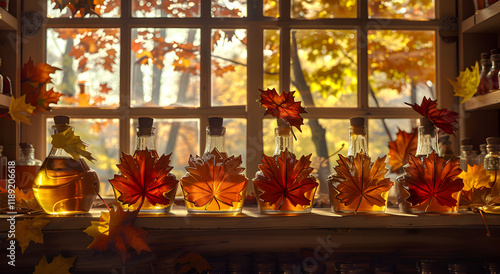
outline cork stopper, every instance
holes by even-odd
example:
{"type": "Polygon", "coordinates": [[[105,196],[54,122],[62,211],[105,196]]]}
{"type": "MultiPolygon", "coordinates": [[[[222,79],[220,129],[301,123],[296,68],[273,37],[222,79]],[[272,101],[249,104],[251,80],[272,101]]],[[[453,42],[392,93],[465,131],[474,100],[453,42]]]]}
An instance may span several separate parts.
{"type": "Polygon", "coordinates": [[[431,120],[425,117],[419,119],[420,125],[422,128],[423,126],[423,133],[425,134],[434,135],[435,126],[434,125],[431,120]]]}
{"type": "Polygon", "coordinates": [[[57,125],[65,125],[69,124],[70,120],[70,118],[69,116],[59,115],[60,116],[56,116],[52,119],[54,119],[54,123],[57,125]]]}
{"type": "Polygon", "coordinates": [[[350,118],[350,125],[352,128],[352,132],[357,135],[364,135],[366,134],[364,129],[365,127],[365,118],[363,117],[354,117],[350,118]]]}
{"type": "Polygon", "coordinates": [[[150,117],[139,117],[138,120],[138,136],[152,136],[153,124],[154,119],[150,117]]]}
{"type": "Polygon", "coordinates": [[[472,145],[472,140],[469,138],[465,138],[461,139],[461,142],[460,142],[462,146],[467,145],[472,145]]]}
{"type": "Polygon", "coordinates": [[[221,117],[209,117],[208,120],[209,124],[208,128],[210,136],[211,135],[216,135],[218,136],[223,135],[224,130],[223,123],[223,118],[221,117]]]}
{"type": "Polygon", "coordinates": [[[490,50],[491,55],[498,54],[500,54],[500,48],[498,48],[490,50]]]}
{"type": "Polygon", "coordinates": [[[277,121],[278,129],[277,129],[279,137],[280,136],[289,136],[291,132],[291,128],[289,124],[283,119],[278,119],[277,121]]]}
{"type": "Polygon", "coordinates": [[[487,151],[490,152],[494,151],[496,152],[500,151],[500,137],[488,137],[487,139],[486,137],[487,147],[487,151]]]}
{"type": "Polygon", "coordinates": [[[31,143],[23,142],[19,144],[20,148],[24,150],[25,149],[32,149],[34,148],[32,144],[31,143]]]}
{"type": "Polygon", "coordinates": [[[482,53],[481,54],[481,59],[485,59],[489,60],[490,59],[490,55],[492,55],[488,52],[484,52],[482,53]]]}

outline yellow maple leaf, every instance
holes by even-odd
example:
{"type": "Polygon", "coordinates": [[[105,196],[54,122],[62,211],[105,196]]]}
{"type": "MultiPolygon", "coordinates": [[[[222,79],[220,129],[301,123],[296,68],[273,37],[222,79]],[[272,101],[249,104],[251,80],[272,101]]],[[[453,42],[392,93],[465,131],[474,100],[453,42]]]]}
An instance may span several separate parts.
{"type": "Polygon", "coordinates": [[[483,167],[483,164],[480,165],[474,165],[472,166],[468,165],[467,172],[463,171],[458,177],[462,179],[464,184],[463,191],[468,191],[473,188],[478,189],[482,187],[486,187],[491,188],[490,177],[486,173],[483,167]]]}
{"type": "Polygon", "coordinates": [[[471,99],[476,92],[480,82],[479,66],[477,61],[471,71],[467,68],[463,71],[460,72],[458,77],[456,81],[448,79],[451,84],[453,85],[454,89],[454,96],[463,97],[461,104],[471,99]]]}
{"type": "Polygon", "coordinates": [[[91,153],[85,150],[87,145],[80,139],[80,137],[75,135],[71,127],[68,127],[65,131],[56,133],[52,136],[52,140],[51,144],[52,144],[54,148],[62,148],[74,158],[72,159],[79,160],[80,156],[84,157],[90,161],[97,160],[92,157],[91,153]]]}
{"type": "Polygon", "coordinates": [[[20,246],[23,254],[29,245],[32,240],[35,243],[43,243],[43,235],[42,230],[51,220],[44,219],[40,216],[33,218],[27,218],[23,220],[16,223],[16,238],[20,246]]]}
{"type": "Polygon", "coordinates": [[[56,257],[55,257],[49,264],[44,254],[37,266],[35,266],[35,270],[32,274],[44,274],[48,273],[55,274],[70,274],[69,269],[74,266],[73,265],[76,258],[77,257],[73,257],[65,258],[60,254],[56,257]]]}
{"type": "Polygon", "coordinates": [[[29,211],[40,211],[42,210],[35,197],[34,196],[33,191],[30,189],[26,194],[23,190],[16,187],[15,191],[16,195],[15,197],[16,201],[16,206],[20,208],[25,209],[29,211]]]}
{"type": "Polygon", "coordinates": [[[12,118],[12,120],[16,121],[18,124],[21,122],[31,125],[31,123],[28,117],[28,116],[32,115],[34,110],[35,110],[35,107],[30,104],[26,104],[25,102],[26,98],[26,94],[22,96],[16,99],[17,98],[12,97],[11,100],[9,108],[9,112],[8,112],[12,118]]]}

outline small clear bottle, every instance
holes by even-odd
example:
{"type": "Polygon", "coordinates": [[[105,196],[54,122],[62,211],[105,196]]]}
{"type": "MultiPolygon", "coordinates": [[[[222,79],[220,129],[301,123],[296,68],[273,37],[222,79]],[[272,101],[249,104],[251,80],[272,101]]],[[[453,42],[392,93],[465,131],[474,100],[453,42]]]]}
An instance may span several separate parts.
{"type": "Polygon", "coordinates": [[[484,159],[487,154],[487,148],[486,150],[487,145],[485,144],[480,144],[479,149],[480,147],[480,153],[477,155],[476,160],[477,165],[480,165],[484,163],[484,159]]]}
{"type": "Polygon", "coordinates": [[[490,57],[492,64],[492,66],[490,70],[487,75],[489,84],[490,92],[499,89],[499,83],[500,63],[500,49],[495,49],[497,50],[492,50],[492,53],[490,57]]]}
{"type": "MultiPolygon", "coordinates": [[[[149,117],[138,117],[138,126],[136,132],[136,148],[133,157],[137,158],[138,153],[148,150],[156,161],[159,159],[159,155],[156,149],[156,138],[155,140],[156,129],[153,125],[154,119],[149,117]]],[[[169,213],[174,204],[176,192],[178,184],[174,174],[169,172],[168,176],[171,177],[170,182],[175,182],[175,184],[171,190],[163,195],[170,201],[167,205],[159,204],[153,205],[146,198],[143,202],[140,198],[135,204],[124,204],[117,199],[121,195],[118,190],[114,189],[118,204],[120,204],[124,210],[129,210],[131,211],[136,210],[140,207],[140,212],[145,213],[169,213]]]]}
{"type": "Polygon", "coordinates": [[[3,73],[2,68],[1,70],[2,64],[2,60],[0,57],[0,89],[1,93],[8,96],[12,96],[12,83],[9,77],[3,73]]]}
{"type": "Polygon", "coordinates": [[[490,57],[490,53],[486,52],[482,53],[481,54],[481,58],[480,62],[481,66],[480,77],[480,82],[475,95],[483,95],[489,92],[490,88],[489,82],[488,79],[488,74],[492,66],[492,63],[490,57]]]}
{"type": "Polygon", "coordinates": [[[31,143],[20,143],[20,158],[15,161],[16,165],[16,172],[15,170],[16,178],[16,186],[23,190],[31,190],[35,178],[42,164],[42,160],[35,159],[35,150],[31,143]]]}
{"type": "Polygon", "coordinates": [[[487,143],[487,154],[484,159],[484,167],[486,174],[490,176],[490,181],[492,184],[492,188],[493,188],[492,192],[496,193],[500,193],[500,137],[490,137],[486,139],[487,143]]]}
{"type": "MultiPolygon", "coordinates": [[[[299,214],[311,212],[314,202],[314,197],[318,186],[302,194],[311,202],[307,205],[299,205],[301,204],[294,205],[287,199],[283,198],[283,203],[281,204],[277,203],[273,204],[266,202],[259,198],[263,191],[256,186],[255,187],[255,191],[257,198],[259,208],[261,213],[268,214],[299,214]]],[[[292,130],[289,124],[282,119],[277,119],[277,126],[275,129],[275,147],[273,157],[276,161],[280,157],[282,153],[287,153],[287,158],[297,158],[293,151],[293,138],[292,130]]],[[[256,174],[255,179],[260,176],[264,176],[262,171],[259,170],[256,174]]],[[[316,181],[315,177],[311,175],[308,177],[316,181]]]]}
{"type": "Polygon", "coordinates": [[[7,173],[8,161],[7,157],[3,155],[3,147],[4,146],[0,145],[0,187],[4,189],[5,190],[7,190],[7,173]]]}
{"type": "Polygon", "coordinates": [[[354,117],[350,119],[349,136],[348,148],[347,157],[355,157],[358,153],[363,152],[368,155],[367,133],[367,129],[365,125],[365,117],[354,117]]]}
{"type": "Polygon", "coordinates": [[[467,138],[465,138],[461,140],[461,149],[460,162],[460,167],[463,171],[467,171],[468,167],[468,166],[472,166],[477,164],[476,159],[477,158],[476,154],[473,150],[473,146],[471,143],[471,139],[467,138]]]}
{"type": "MultiPolygon", "coordinates": [[[[37,175],[33,184],[33,193],[38,203],[46,213],[57,215],[70,215],[87,213],[91,208],[99,189],[100,182],[96,172],[89,167],[83,158],[74,159],[71,155],[61,148],[52,147],[50,153],[44,161],[37,175]]],[[[52,135],[63,132],[69,128],[72,128],[69,123],[70,119],[68,116],[55,116],[54,119],[55,124],[52,128],[52,135]]]]}
{"type": "MultiPolygon", "coordinates": [[[[405,173],[397,178],[396,182],[397,188],[396,187],[400,210],[405,212],[426,213],[432,212],[437,213],[453,213],[458,211],[458,202],[461,191],[453,192],[452,197],[457,201],[457,205],[449,207],[441,205],[434,198],[429,203],[425,203],[418,205],[413,205],[408,202],[407,199],[409,197],[408,186],[404,184],[405,179],[408,175],[405,173]]],[[[416,155],[423,162],[433,151],[439,156],[438,137],[438,130],[430,120],[426,118],[420,118],[420,125],[418,128],[418,141],[416,155]]]]}

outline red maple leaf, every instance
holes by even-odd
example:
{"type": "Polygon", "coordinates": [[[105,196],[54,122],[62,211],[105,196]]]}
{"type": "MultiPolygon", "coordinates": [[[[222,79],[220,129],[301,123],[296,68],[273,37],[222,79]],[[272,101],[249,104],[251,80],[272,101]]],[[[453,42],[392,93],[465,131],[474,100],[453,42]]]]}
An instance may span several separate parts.
{"type": "MultiPolygon", "coordinates": [[[[27,82],[43,84],[46,83],[51,83],[52,77],[49,75],[60,69],[56,67],[53,67],[45,63],[39,63],[35,67],[30,57],[28,62],[23,66],[21,74],[21,82],[27,82]]],[[[37,84],[32,84],[35,86],[37,84]]]]}
{"type": "Polygon", "coordinates": [[[107,85],[107,83],[103,83],[105,84],[101,84],[100,87],[100,92],[106,94],[110,93],[108,92],[113,90],[111,89],[113,88],[109,88],[107,85]]]}
{"type": "Polygon", "coordinates": [[[301,132],[300,126],[303,125],[303,119],[299,114],[308,112],[301,106],[301,102],[294,102],[294,96],[295,91],[288,92],[284,91],[279,95],[277,93],[275,89],[261,90],[260,98],[259,102],[266,108],[264,115],[270,114],[274,117],[279,119],[283,119],[288,122],[292,126],[294,126],[301,132]]]}
{"type": "Polygon", "coordinates": [[[415,156],[418,143],[418,131],[414,128],[411,133],[408,133],[399,129],[398,130],[397,137],[395,141],[389,142],[389,155],[388,153],[389,161],[389,165],[391,165],[393,172],[396,172],[408,162],[410,152],[415,156]]]}
{"type": "Polygon", "coordinates": [[[404,167],[406,174],[399,179],[403,185],[409,192],[409,197],[405,200],[413,205],[421,205],[425,203],[431,204],[434,198],[440,206],[452,207],[457,205],[456,199],[452,197],[452,194],[461,190],[464,186],[463,180],[457,176],[463,171],[459,167],[459,160],[450,160],[446,163],[444,158],[438,156],[434,151],[422,160],[418,157],[410,155],[409,164],[404,167]]]}
{"type": "Polygon", "coordinates": [[[169,173],[173,168],[170,164],[170,154],[163,155],[159,158],[154,157],[150,150],[138,151],[135,157],[124,153],[121,159],[121,163],[117,165],[121,173],[119,176],[115,174],[113,179],[110,179],[110,183],[120,194],[117,199],[124,204],[132,205],[140,200],[142,204],[145,199],[153,205],[159,204],[163,205],[167,205],[171,202],[166,196],[167,193],[173,190],[178,182],[173,174],[169,173]]]}
{"type": "Polygon", "coordinates": [[[287,199],[293,206],[301,205],[310,205],[312,201],[303,194],[319,186],[315,178],[310,175],[313,169],[310,165],[311,154],[307,156],[303,156],[297,161],[295,155],[286,150],[279,155],[276,160],[272,157],[264,155],[262,161],[264,163],[259,165],[259,169],[261,170],[253,181],[255,185],[262,193],[258,198],[271,204],[279,204],[278,211],[287,199]]]}
{"type": "Polygon", "coordinates": [[[424,97],[421,104],[422,105],[405,103],[410,106],[416,111],[433,122],[435,126],[439,128],[442,131],[449,134],[455,134],[453,133],[457,128],[452,124],[456,123],[459,117],[458,113],[449,110],[445,108],[441,109],[437,109],[437,100],[427,99],[429,98],[424,97]]]}

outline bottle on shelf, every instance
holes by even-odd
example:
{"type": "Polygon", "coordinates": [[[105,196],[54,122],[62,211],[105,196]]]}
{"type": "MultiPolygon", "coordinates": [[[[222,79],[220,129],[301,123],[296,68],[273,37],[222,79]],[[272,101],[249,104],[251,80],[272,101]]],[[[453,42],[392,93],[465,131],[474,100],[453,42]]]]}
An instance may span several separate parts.
{"type": "Polygon", "coordinates": [[[499,84],[500,63],[500,49],[495,49],[491,51],[491,55],[490,57],[492,65],[491,69],[490,70],[487,75],[488,79],[489,86],[490,92],[493,91],[500,89],[499,84]]]}
{"type": "Polygon", "coordinates": [[[4,191],[7,190],[7,179],[8,181],[7,175],[8,161],[7,157],[3,155],[3,147],[4,146],[0,145],[0,188],[3,188],[4,191]]]}
{"type": "Polygon", "coordinates": [[[20,157],[15,161],[16,167],[15,171],[16,183],[16,187],[17,187],[23,190],[31,190],[35,178],[42,164],[42,160],[35,159],[35,149],[31,143],[20,143],[20,157]]]}
{"type": "Polygon", "coordinates": [[[486,174],[490,176],[491,187],[493,188],[492,193],[500,193],[500,137],[490,137],[486,139],[487,143],[487,154],[484,159],[484,169],[486,172],[486,174]]]}
{"type": "MultiPolygon", "coordinates": [[[[136,130],[136,145],[133,157],[136,158],[138,154],[147,150],[153,157],[156,162],[159,158],[159,155],[156,149],[156,128],[153,127],[154,119],[150,117],[138,117],[138,126],[136,130]]],[[[140,212],[151,213],[169,213],[174,204],[177,187],[177,183],[176,182],[174,188],[165,194],[165,196],[170,202],[164,205],[160,204],[153,205],[146,198],[143,202],[140,198],[135,204],[124,204],[117,199],[121,194],[115,187],[114,189],[118,204],[120,204],[124,210],[128,210],[132,211],[136,210],[140,207],[140,212]]],[[[172,177],[172,182],[176,181],[174,173],[168,173],[168,176],[172,177]]]]}
{"type": "Polygon", "coordinates": [[[488,79],[488,74],[492,66],[492,62],[490,58],[491,57],[489,52],[483,52],[485,53],[481,53],[481,58],[480,62],[481,66],[480,77],[480,82],[476,92],[476,95],[483,95],[489,92],[490,88],[489,82],[488,79]]]}
{"type": "MultiPolygon", "coordinates": [[[[37,201],[44,211],[49,214],[59,215],[70,215],[87,213],[91,208],[99,189],[100,181],[95,171],[91,170],[83,158],[79,157],[76,159],[62,148],[57,148],[53,146],[49,154],[44,161],[37,175],[33,184],[33,192],[37,201]]],[[[74,129],[69,125],[70,119],[68,116],[55,116],[54,119],[55,124],[52,128],[51,133],[53,137],[57,134],[74,129]]]]}
{"type": "MultiPolygon", "coordinates": [[[[437,202],[436,199],[431,199],[427,202],[420,204],[416,204],[414,205],[407,201],[407,199],[410,195],[408,188],[410,187],[406,180],[417,181],[421,181],[421,178],[412,179],[410,174],[405,173],[397,178],[396,183],[396,188],[400,210],[407,212],[420,213],[424,212],[443,213],[453,213],[458,211],[458,203],[461,191],[461,190],[452,193],[451,197],[457,201],[456,205],[450,206],[442,205],[437,202]]],[[[418,141],[416,155],[423,163],[427,159],[429,155],[435,152],[436,155],[439,155],[438,136],[438,129],[428,118],[420,118],[420,125],[418,128],[418,141]]],[[[447,161],[459,161],[451,159],[447,161]]],[[[408,164],[403,168],[406,168],[410,165],[408,164]]]]}
{"type": "Polygon", "coordinates": [[[460,168],[465,171],[467,171],[469,165],[470,166],[477,165],[476,159],[477,159],[476,153],[473,150],[473,146],[471,143],[471,139],[467,138],[465,138],[461,140],[461,147],[460,164],[460,168]]]}
{"type": "Polygon", "coordinates": [[[12,84],[10,78],[6,75],[3,72],[1,68],[2,66],[2,60],[0,57],[0,89],[1,93],[8,96],[12,96],[12,84]]]}
{"type": "Polygon", "coordinates": [[[206,213],[211,214],[216,214],[235,215],[241,212],[243,207],[248,181],[243,172],[241,156],[228,155],[226,148],[226,144],[225,135],[226,129],[223,125],[223,118],[219,117],[208,117],[209,124],[206,129],[206,143],[205,150],[202,156],[190,157],[189,163],[186,174],[181,178],[180,182],[183,192],[185,203],[188,213],[202,214],[206,213]]]}
{"type": "MultiPolygon", "coordinates": [[[[317,180],[313,175],[309,175],[299,181],[292,180],[289,176],[283,176],[277,180],[270,180],[269,176],[265,174],[261,169],[256,173],[254,180],[255,191],[260,212],[266,214],[299,214],[311,212],[313,206],[315,194],[318,187],[317,180]],[[301,197],[305,197],[309,202],[308,204],[294,204],[294,202],[285,195],[275,203],[267,201],[263,198],[266,191],[269,191],[266,184],[271,184],[275,187],[280,187],[275,184],[279,184],[287,186],[287,184],[301,184],[306,181],[301,180],[307,180],[312,183],[316,183],[316,186],[313,188],[296,194],[301,197]]],[[[275,147],[273,155],[274,160],[277,167],[281,160],[279,158],[286,158],[293,166],[297,159],[293,149],[293,136],[292,129],[288,123],[282,119],[277,119],[277,126],[275,129],[275,147]]]]}
{"type": "Polygon", "coordinates": [[[9,0],[0,0],[0,8],[2,8],[6,10],[7,12],[9,9],[9,0]]]}

